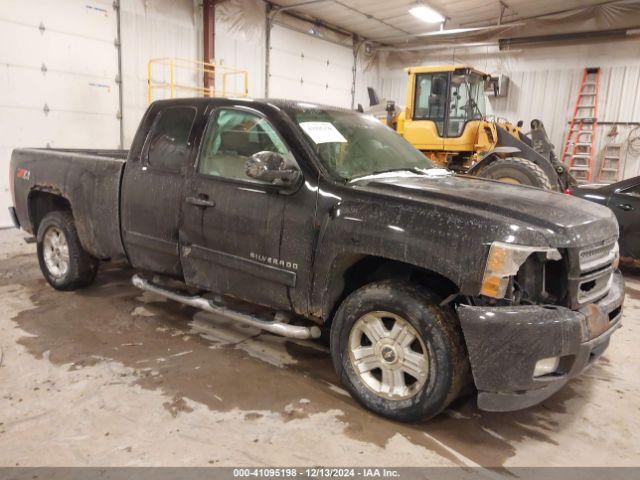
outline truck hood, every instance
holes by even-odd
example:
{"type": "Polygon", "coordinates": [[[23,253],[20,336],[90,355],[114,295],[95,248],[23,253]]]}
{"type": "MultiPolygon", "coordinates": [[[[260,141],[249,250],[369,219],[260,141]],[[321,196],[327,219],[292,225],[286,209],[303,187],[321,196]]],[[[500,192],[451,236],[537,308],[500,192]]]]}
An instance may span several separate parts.
{"type": "MultiPolygon", "coordinates": [[[[572,196],[523,186],[507,184],[491,180],[458,175],[435,176],[412,174],[400,174],[395,173],[368,177],[353,182],[354,188],[394,197],[399,200],[439,205],[447,209],[475,216],[488,222],[504,226],[517,225],[530,232],[536,231],[544,237],[549,246],[560,247],[591,245],[617,237],[618,231],[617,221],[610,209],[572,196]]],[[[516,243],[527,240],[515,238],[516,243]]]]}

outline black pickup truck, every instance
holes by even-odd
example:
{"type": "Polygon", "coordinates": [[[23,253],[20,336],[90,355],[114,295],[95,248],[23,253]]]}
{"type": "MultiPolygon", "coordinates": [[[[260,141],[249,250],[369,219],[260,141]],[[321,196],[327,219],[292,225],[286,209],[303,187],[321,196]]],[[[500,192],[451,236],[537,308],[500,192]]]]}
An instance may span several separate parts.
{"type": "Polygon", "coordinates": [[[624,287],[618,268],[617,222],[609,209],[570,196],[464,176],[433,168],[429,160],[375,118],[354,112],[305,103],[224,99],[184,99],[154,102],[146,112],[129,151],[19,149],[12,152],[11,171],[15,224],[36,236],[41,270],[53,288],[68,290],[90,285],[102,260],[125,259],[140,272],[132,280],[137,287],[289,337],[316,338],[327,331],[334,366],[342,383],[359,402],[381,415],[406,422],[426,419],[443,410],[468,384],[476,385],[480,409],[504,411],[524,408],[544,400],[592,363],[607,348],[612,333],[620,324],[624,287]]]}

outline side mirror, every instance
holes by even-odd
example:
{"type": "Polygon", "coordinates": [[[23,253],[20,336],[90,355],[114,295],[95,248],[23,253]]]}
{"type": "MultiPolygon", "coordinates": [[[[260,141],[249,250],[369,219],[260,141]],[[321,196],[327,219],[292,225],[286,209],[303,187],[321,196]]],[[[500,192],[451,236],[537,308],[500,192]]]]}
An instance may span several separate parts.
{"type": "Polygon", "coordinates": [[[283,156],[277,152],[267,151],[261,151],[252,155],[245,163],[246,173],[248,177],[263,181],[274,185],[293,186],[297,184],[301,176],[301,172],[294,166],[287,165],[283,156]]]}

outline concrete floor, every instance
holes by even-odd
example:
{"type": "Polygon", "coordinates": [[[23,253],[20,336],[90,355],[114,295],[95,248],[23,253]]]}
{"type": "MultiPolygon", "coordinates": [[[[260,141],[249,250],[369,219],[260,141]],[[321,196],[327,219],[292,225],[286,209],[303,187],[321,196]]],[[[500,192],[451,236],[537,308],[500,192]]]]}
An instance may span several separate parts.
{"type": "Polygon", "coordinates": [[[610,349],[596,365],[542,405],[518,413],[494,414],[479,411],[470,397],[458,400],[443,415],[423,425],[400,425],[377,417],[358,406],[337,383],[326,348],[312,342],[290,341],[225,321],[138,291],[129,282],[132,271],[103,266],[93,287],[72,293],[56,292],[45,283],[38,269],[34,246],[23,243],[24,235],[14,229],[0,231],[0,466],[264,465],[443,466],[452,465],[493,467],[590,465],[625,466],[640,465],[640,324],[640,277],[627,276],[627,299],[622,329],[614,335],[610,349]]]}

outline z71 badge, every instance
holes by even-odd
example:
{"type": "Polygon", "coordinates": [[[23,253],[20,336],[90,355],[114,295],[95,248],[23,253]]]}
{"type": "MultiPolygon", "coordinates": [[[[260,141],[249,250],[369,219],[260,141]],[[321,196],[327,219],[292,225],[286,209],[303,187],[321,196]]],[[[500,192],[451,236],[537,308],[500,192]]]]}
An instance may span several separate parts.
{"type": "Polygon", "coordinates": [[[30,171],[26,169],[22,168],[18,168],[16,172],[16,177],[19,179],[27,180],[27,182],[30,178],[30,171]]]}

